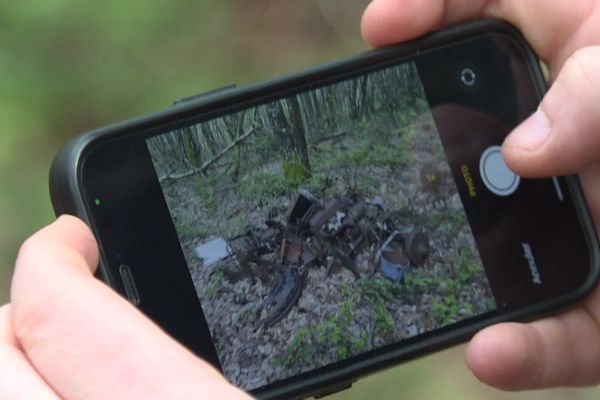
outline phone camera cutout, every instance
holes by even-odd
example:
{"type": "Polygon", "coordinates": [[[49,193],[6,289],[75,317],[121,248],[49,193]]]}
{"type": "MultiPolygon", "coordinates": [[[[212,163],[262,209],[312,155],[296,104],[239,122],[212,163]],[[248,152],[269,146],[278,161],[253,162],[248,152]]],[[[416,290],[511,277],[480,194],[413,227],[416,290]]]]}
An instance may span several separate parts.
{"type": "Polygon", "coordinates": [[[473,87],[476,85],[477,81],[477,76],[474,70],[470,68],[464,68],[461,72],[461,81],[465,86],[469,87],[473,87]]]}
{"type": "Polygon", "coordinates": [[[463,65],[458,68],[457,73],[458,82],[464,92],[473,92],[477,90],[480,85],[481,79],[476,68],[471,65],[463,65]]]}

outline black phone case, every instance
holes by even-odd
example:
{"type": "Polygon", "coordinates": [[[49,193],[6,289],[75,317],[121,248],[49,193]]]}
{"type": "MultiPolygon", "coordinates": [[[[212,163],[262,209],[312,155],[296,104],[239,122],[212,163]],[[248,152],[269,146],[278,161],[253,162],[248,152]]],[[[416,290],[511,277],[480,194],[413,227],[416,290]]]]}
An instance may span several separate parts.
{"type": "MultiPolygon", "coordinates": [[[[162,112],[98,129],[77,137],[65,146],[57,155],[50,170],[50,189],[51,199],[56,215],[69,214],[79,217],[94,229],[94,222],[90,220],[88,207],[84,201],[82,184],[80,178],[82,161],[95,145],[133,133],[139,133],[166,124],[188,119],[203,113],[276,93],[309,86],[334,72],[340,74],[365,68],[374,63],[384,64],[389,61],[487,32],[498,32],[508,35],[519,43],[531,67],[540,100],[548,88],[535,54],[518,31],[509,24],[495,20],[481,20],[430,34],[420,39],[399,45],[374,50],[340,61],[313,68],[280,79],[245,87],[229,87],[177,102],[173,108],[162,112]]],[[[578,290],[566,295],[482,321],[422,340],[394,351],[378,353],[369,358],[331,372],[322,374],[271,389],[252,392],[256,396],[266,399],[297,398],[326,395],[348,387],[360,377],[413,358],[427,354],[467,340],[484,327],[500,322],[512,320],[530,320],[581,299],[595,287],[599,276],[599,249],[597,235],[577,177],[571,176],[566,178],[580,217],[580,221],[587,238],[590,251],[591,271],[586,282],[578,290]]],[[[99,277],[113,287],[112,272],[100,261],[99,277]]]]}

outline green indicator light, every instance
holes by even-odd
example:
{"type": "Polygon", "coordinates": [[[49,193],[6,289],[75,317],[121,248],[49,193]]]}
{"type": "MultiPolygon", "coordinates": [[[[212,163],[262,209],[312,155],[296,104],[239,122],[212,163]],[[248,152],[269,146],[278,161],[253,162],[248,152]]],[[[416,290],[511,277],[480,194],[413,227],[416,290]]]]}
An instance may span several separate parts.
{"type": "Polygon", "coordinates": [[[94,203],[96,206],[100,206],[101,205],[101,201],[99,199],[95,199],[94,203]]]}

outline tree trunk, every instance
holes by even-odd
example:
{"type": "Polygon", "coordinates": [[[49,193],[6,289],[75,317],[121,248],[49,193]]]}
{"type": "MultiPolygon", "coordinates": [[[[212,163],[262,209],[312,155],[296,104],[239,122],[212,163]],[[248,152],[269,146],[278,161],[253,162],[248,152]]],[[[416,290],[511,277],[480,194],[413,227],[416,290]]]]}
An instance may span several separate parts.
{"type": "Polygon", "coordinates": [[[297,96],[293,96],[288,98],[285,100],[289,108],[289,113],[291,129],[290,134],[294,145],[294,149],[298,160],[306,169],[307,171],[311,171],[307,144],[306,140],[305,129],[301,112],[297,96]]]}

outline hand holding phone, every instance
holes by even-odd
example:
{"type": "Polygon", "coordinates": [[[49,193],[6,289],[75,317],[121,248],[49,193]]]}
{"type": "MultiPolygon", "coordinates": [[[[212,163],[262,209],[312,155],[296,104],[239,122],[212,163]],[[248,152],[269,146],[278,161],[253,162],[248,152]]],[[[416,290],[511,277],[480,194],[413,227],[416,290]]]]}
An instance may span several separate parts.
{"type": "Polygon", "coordinates": [[[98,249],[92,234],[85,224],[73,217],[64,216],[31,237],[21,249],[15,268],[10,304],[0,308],[0,369],[3,379],[0,389],[0,397],[4,399],[32,398],[39,399],[129,399],[133,398],[156,399],[174,398],[179,399],[197,398],[250,399],[248,395],[228,384],[218,371],[173,340],[123,299],[93,277],[98,261],[98,249]]]}
{"type": "Polygon", "coordinates": [[[449,31],[404,48],[388,49],[280,81],[198,101],[165,114],[93,133],[72,144],[58,159],[53,170],[53,199],[57,211],[75,212],[88,220],[102,244],[104,278],[191,349],[221,368],[229,379],[263,397],[295,396],[332,391],[363,373],[465,338],[487,324],[541,312],[584,295],[597,277],[597,248],[576,179],[572,177],[535,181],[523,180],[506,166],[499,145],[509,129],[533,110],[543,85],[529,53],[506,27],[489,23],[449,31]],[[564,252],[556,252],[562,234],[572,239],[564,252]],[[558,267],[568,261],[575,265],[568,275],[558,267]]]}
{"type": "MultiPolygon", "coordinates": [[[[486,16],[504,19],[516,25],[524,34],[537,53],[549,65],[552,85],[538,111],[508,137],[504,145],[504,153],[511,168],[523,176],[550,176],[578,172],[595,221],[600,221],[598,185],[598,127],[600,123],[600,113],[597,109],[600,80],[596,71],[600,70],[600,42],[597,33],[599,1],[580,2],[574,8],[565,3],[550,6],[542,1],[506,1],[490,5],[478,0],[463,6],[454,5],[450,2],[426,2],[400,7],[391,1],[382,0],[372,3],[363,16],[363,35],[373,46],[380,46],[419,36],[438,24],[437,20],[443,6],[447,8],[441,26],[447,26],[460,21],[486,16]],[[580,15],[590,15],[586,20],[580,15]]],[[[595,361],[599,358],[600,334],[597,324],[600,294],[597,288],[594,293],[577,307],[554,317],[527,324],[504,324],[488,328],[477,334],[471,342],[467,354],[468,365],[480,380],[497,387],[514,390],[566,385],[582,385],[595,384],[600,381],[600,371],[595,361]]]]}

